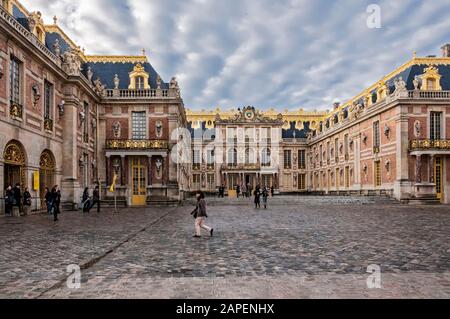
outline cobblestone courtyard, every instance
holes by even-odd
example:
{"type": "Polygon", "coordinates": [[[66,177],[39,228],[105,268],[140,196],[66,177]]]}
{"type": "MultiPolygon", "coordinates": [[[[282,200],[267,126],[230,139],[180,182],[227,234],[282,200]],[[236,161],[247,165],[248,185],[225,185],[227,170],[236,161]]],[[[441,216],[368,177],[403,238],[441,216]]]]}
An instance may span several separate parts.
{"type": "Polygon", "coordinates": [[[388,200],[364,198],[302,197],[278,197],[270,201],[268,209],[255,210],[247,199],[227,200],[209,199],[209,223],[215,227],[215,237],[192,238],[193,220],[189,213],[193,208],[189,205],[173,208],[130,209],[114,214],[110,212],[86,215],[76,212],[65,212],[58,224],[54,224],[51,217],[44,215],[15,218],[0,218],[0,298],[320,298],[431,298],[450,298],[450,208],[446,206],[404,206],[388,200]],[[68,289],[66,285],[68,264],[77,264],[83,267],[81,289],[68,289]],[[373,264],[381,266],[381,289],[368,289],[366,283],[368,276],[367,267],[373,264]]]}

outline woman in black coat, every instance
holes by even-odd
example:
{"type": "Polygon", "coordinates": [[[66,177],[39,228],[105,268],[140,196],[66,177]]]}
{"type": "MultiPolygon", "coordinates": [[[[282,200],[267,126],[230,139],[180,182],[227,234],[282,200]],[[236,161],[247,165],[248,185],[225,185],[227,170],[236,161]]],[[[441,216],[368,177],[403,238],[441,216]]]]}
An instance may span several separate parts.
{"type": "Polygon", "coordinates": [[[5,213],[7,216],[11,216],[12,215],[12,211],[14,199],[12,188],[11,186],[8,186],[6,190],[5,191],[5,213]]]}
{"type": "Polygon", "coordinates": [[[83,212],[89,212],[90,210],[90,204],[89,189],[86,187],[84,190],[82,197],[82,206],[83,212]]]}
{"type": "Polygon", "coordinates": [[[48,187],[46,187],[45,190],[45,194],[44,199],[45,197],[45,202],[47,209],[47,213],[49,214],[53,213],[51,212],[52,206],[52,200],[51,193],[48,187]]]}
{"type": "Polygon", "coordinates": [[[52,190],[51,193],[52,205],[52,209],[55,223],[57,220],[58,222],[58,215],[60,212],[60,208],[61,194],[57,184],[55,185],[52,190]]]}

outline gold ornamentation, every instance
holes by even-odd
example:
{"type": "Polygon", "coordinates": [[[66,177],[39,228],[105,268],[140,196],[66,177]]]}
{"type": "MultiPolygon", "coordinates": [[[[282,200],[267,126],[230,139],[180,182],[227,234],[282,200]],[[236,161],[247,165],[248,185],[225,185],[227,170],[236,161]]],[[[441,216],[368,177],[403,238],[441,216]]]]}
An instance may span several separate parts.
{"type": "Polygon", "coordinates": [[[25,165],[25,154],[22,146],[19,142],[15,141],[10,141],[5,148],[4,155],[4,159],[5,163],[15,165],[21,165],[21,166],[25,165]]]}
{"type": "Polygon", "coordinates": [[[167,141],[159,140],[106,140],[106,148],[109,149],[137,150],[154,149],[168,149],[168,145],[167,141]]]}
{"type": "Polygon", "coordinates": [[[427,150],[437,149],[440,150],[450,150],[450,140],[412,140],[410,144],[410,151],[427,150]]]}
{"type": "Polygon", "coordinates": [[[44,130],[49,131],[53,131],[53,120],[48,118],[47,118],[45,119],[44,120],[44,130]]]}
{"type": "Polygon", "coordinates": [[[45,151],[41,154],[40,161],[40,168],[43,169],[50,170],[54,170],[56,165],[55,166],[55,161],[53,155],[50,151],[46,150],[43,150],[45,151]]]}
{"type": "Polygon", "coordinates": [[[22,119],[23,117],[23,107],[20,105],[16,103],[13,103],[10,108],[10,115],[15,118],[22,119]]]}
{"type": "Polygon", "coordinates": [[[137,63],[134,68],[133,71],[129,73],[130,78],[130,82],[129,89],[133,90],[138,89],[138,85],[137,80],[140,78],[144,79],[143,80],[143,89],[150,89],[149,80],[149,73],[146,72],[144,67],[141,63],[137,63]]]}
{"type": "Polygon", "coordinates": [[[420,76],[422,83],[421,90],[428,91],[442,91],[442,88],[440,82],[442,76],[439,73],[439,71],[437,67],[433,65],[430,66],[424,70],[424,74],[420,76]]]}
{"type": "Polygon", "coordinates": [[[87,56],[85,57],[87,62],[96,63],[132,63],[134,64],[139,63],[141,64],[148,63],[148,60],[146,56],[87,56]]]}

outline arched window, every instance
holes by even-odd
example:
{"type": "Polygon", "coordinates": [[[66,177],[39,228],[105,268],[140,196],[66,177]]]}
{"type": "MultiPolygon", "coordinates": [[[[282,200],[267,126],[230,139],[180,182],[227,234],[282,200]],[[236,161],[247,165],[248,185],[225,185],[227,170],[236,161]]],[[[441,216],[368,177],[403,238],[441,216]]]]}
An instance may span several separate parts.
{"type": "Polygon", "coordinates": [[[228,150],[228,160],[227,162],[229,166],[236,166],[237,164],[237,150],[233,148],[228,150]]]}
{"type": "Polygon", "coordinates": [[[245,164],[247,165],[252,164],[256,164],[255,154],[254,150],[250,148],[246,148],[245,153],[245,164]]]}
{"type": "Polygon", "coordinates": [[[271,150],[268,148],[266,148],[262,150],[261,159],[261,165],[264,167],[270,167],[271,165],[271,150]]]}

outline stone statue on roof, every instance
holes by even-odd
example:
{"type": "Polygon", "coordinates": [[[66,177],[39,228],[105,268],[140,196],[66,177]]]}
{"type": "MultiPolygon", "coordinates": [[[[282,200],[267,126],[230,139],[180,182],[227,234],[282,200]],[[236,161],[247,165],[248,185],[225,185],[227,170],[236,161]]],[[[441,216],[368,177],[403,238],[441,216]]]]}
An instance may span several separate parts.
{"type": "Polygon", "coordinates": [[[118,74],[115,74],[114,79],[114,87],[115,85],[114,89],[118,90],[119,88],[120,82],[120,78],[119,80],[118,74]]]}
{"type": "Polygon", "coordinates": [[[89,66],[87,72],[87,77],[90,83],[92,83],[93,73],[91,66],[89,66]]]}
{"type": "Polygon", "coordinates": [[[69,49],[71,50],[66,51],[62,56],[63,61],[62,66],[63,69],[68,75],[73,76],[78,76],[80,75],[81,67],[81,60],[78,53],[78,50],[74,49],[69,49]]]}
{"type": "Polygon", "coordinates": [[[61,56],[61,46],[59,42],[59,39],[56,39],[53,45],[54,50],[55,54],[58,58],[61,56]]]}
{"type": "Polygon", "coordinates": [[[161,89],[162,80],[159,74],[158,73],[156,81],[157,85],[157,89],[161,89]]]}
{"type": "Polygon", "coordinates": [[[406,97],[408,96],[408,92],[406,84],[402,77],[400,77],[394,80],[395,87],[394,96],[397,97],[406,97]]]}

